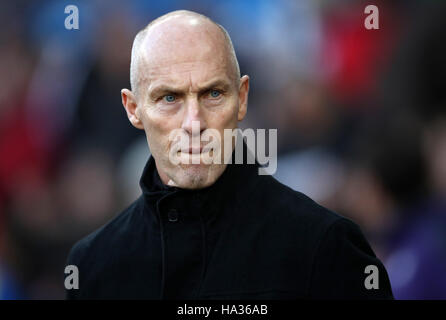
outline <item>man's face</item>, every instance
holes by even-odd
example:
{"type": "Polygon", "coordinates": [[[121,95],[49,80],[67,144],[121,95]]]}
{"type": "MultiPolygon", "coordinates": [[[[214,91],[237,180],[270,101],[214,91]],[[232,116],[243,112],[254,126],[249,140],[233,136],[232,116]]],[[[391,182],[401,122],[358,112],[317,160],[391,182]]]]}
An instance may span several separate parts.
{"type": "MultiPolygon", "coordinates": [[[[173,38],[167,41],[154,35],[144,42],[142,54],[146,54],[141,65],[140,73],[143,73],[143,79],[139,85],[137,101],[136,116],[141,122],[145,131],[150,149],[155,159],[158,171],[163,182],[175,185],[181,188],[193,189],[206,187],[213,184],[220,176],[225,168],[225,164],[204,163],[203,156],[215,156],[212,150],[192,150],[192,136],[199,138],[211,129],[218,131],[221,138],[220,146],[224,146],[224,129],[234,129],[246,113],[248,86],[248,77],[243,77],[239,82],[235,77],[228,53],[222,48],[221,39],[201,39],[197,34],[182,32],[181,28],[173,31],[173,38]],[[172,139],[171,132],[176,132],[181,136],[187,136],[189,141],[188,145],[181,145],[182,149],[174,152],[178,159],[182,160],[178,166],[172,163],[170,156],[184,140],[172,139]],[[200,164],[192,164],[192,157],[200,157],[200,164]],[[193,122],[199,122],[199,130],[193,130],[193,122]]],[[[208,142],[201,142],[199,146],[204,147],[208,142]]]]}

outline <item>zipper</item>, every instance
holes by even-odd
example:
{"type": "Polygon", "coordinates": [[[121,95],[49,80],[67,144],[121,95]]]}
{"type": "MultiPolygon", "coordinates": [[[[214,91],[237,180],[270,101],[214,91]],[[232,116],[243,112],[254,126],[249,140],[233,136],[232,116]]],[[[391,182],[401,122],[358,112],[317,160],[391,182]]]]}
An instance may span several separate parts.
{"type": "Polygon", "coordinates": [[[203,244],[202,250],[203,258],[202,256],[203,261],[203,265],[202,270],[201,277],[197,291],[196,298],[197,299],[199,299],[206,272],[207,266],[207,257],[206,252],[207,254],[206,247],[206,239],[205,224],[203,218],[201,214],[199,214],[200,220],[201,229],[202,237],[202,246],[203,244]]]}
{"type": "Polygon", "coordinates": [[[158,200],[156,204],[156,212],[159,220],[160,226],[161,249],[162,253],[162,273],[160,299],[163,300],[164,295],[166,271],[165,249],[164,240],[164,234],[163,223],[160,212],[159,207],[160,202],[171,195],[175,194],[179,191],[175,191],[173,192],[165,195],[158,200]]]}

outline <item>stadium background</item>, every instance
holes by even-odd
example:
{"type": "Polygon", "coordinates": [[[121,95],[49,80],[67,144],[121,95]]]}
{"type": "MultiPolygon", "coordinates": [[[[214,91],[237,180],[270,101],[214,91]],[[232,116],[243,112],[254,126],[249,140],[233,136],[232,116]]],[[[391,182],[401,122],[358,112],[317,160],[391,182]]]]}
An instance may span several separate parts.
{"type": "Polygon", "coordinates": [[[143,132],[132,128],[121,105],[120,88],[129,87],[130,50],[134,35],[151,20],[172,10],[187,9],[203,13],[224,26],[231,35],[243,73],[251,76],[248,115],[241,128],[277,128],[279,160],[276,178],[358,223],[389,272],[395,297],[401,299],[446,298],[446,19],[446,1],[353,1],[315,0],[187,1],[21,1],[0,3],[0,299],[62,299],[65,259],[72,244],[117,214],[139,195],[138,180],[149,154],[143,132]],[[64,7],[70,3],[79,7],[79,30],[66,30],[64,7]],[[364,8],[369,3],[379,7],[379,30],[366,30],[364,8]]]}

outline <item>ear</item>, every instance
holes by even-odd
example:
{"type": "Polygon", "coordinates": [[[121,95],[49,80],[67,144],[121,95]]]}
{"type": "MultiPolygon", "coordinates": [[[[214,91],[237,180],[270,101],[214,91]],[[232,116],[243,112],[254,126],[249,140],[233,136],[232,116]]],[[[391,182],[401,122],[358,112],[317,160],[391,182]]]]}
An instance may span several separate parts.
{"type": "Polygon", "coordinates": [[[247,112],[248,97],[249,89],[249,76],[245,75],[240,79],[239,96],[239,106],[238,117],[238,121],[242,121],[244,118],[247,112]]]}
{"type": "Polygon", "coordinates": [[[126,89],[122,89],[121,92],[122,104],[126,111],[129,120],[133,126],[139,129],[144,129],[143,125],[141,121],[138,117],[136,113],[137,108],[137,104],[135,96],[130,90],[126,89]]]}

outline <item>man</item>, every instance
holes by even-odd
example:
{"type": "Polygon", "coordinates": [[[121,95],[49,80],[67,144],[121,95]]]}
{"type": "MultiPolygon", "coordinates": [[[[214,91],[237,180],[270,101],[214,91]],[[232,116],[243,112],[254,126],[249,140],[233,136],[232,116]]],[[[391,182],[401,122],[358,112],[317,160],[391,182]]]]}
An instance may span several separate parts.
{"type": "Polygon", "coordinates": [[[131,69],[131,90],[122,90],[122,101],[130,121],[136,128],[145,130],[152,155],[147,163],[140,181],[142,195],[127,209],[104,226],[77,243],[70,252],[68,264],[77,266],[79,271],[79,289],[67,290],[67,297],[71,299],[130,298],[159,299],[280,299],[313,298],[393,298],[386,271],[354,223],[320,206],[307,197],[281,184],[269,175],[259,175],[258,164],[206,163],[203,157],[211,155],[216,159],[230,153],[234,159],[233,149],[218,151],[183,144],[180,149],[178,139],[171,139],[171,132],[194,139],[212,130],[224,138],[224,129],[235,129],[247,112],[249,76],[241,77],[233,46],[225,30],[206,17],[189,11],[175,11],[156,19],[136,36],[132,50],[131,69]],[[199,159],[198,164],[182,161],[177,165],[172,162],[172,154],[181,160],[199,159]]]}

